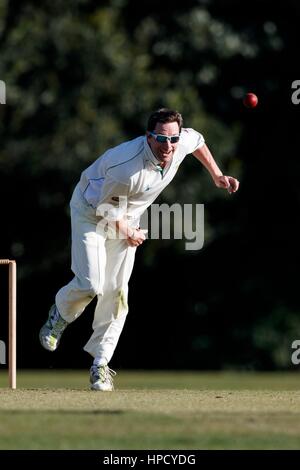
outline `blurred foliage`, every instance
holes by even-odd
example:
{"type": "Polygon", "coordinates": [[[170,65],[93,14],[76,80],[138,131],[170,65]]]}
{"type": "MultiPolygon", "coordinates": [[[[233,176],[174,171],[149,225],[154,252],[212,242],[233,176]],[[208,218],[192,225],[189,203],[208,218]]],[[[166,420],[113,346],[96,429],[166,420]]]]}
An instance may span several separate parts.
{"type": "MultiPolygon", "coordinates": [[[[296,166],[285,164],[285,178],[290,184],[278,203],[277,183],[282,176],[278,162],[285,151],[284,143],[288,138],[291,151],[298,145],[288,134],[296,135],[298,113],[290,107],[289,79],[295,79],[291,52],[296,43],[300,7],[291,0],[284,12],[267,0],[253,3],[245,16],[246,4],[231,0],[187,0],[182,3],[152,1],[114,0],[99,2],[91,0],[2,1],[0,5],[0,78],[7,83],[7,104],[0,107],[0,161],[2,213],[1,256],[16,258],[19,268],[19,307],[22,331],[35,336],[31,347],[23,353],[23,364],[33,366],[31,357],[38,347],[36,332],[57,289],[70,278],[70,237],[68,204],[73,189],[84,169],[108,148],[143,133],[149,113],[161,106],[176,108],[183,114],[186,127],[192,127],[202,132],[223,172],[239,177],[242,183],[240,193],[233,197],[214,187],[210,177],[194,158],[187,156],[174,181],[159,198],[158,202],[205,203],[205,247],[199,252],[185,252],[183,241],[149,241],[139,252],[132,281],[131,313],[120,342],[121,364],[130,367],[182,367],[207,368],[289,368],[286,338],[295,339],[299,330],[297,318],[298,303],[293,286],[299,254],[287,268],[285,255],[277,252],[279,246],[292,253],[297,237],[296,227],[283,209],[285,200],[292,211],[298,209],[299,195],[296,166]],[[241,103],[244,92],[249,90],[258,93],[260,101],[258,110],[244,110],[241,103]],[[144,305],[145,289],[155,281],[163,290],[144,305]],[[31,327],[22,319],[27,311],[33,312],[31,327]],[[147,339],[141,330],[141,309],[143,317],[142,323],[151,331],[147,339]],[[153,351],[153,336],[157,342],[157,352],[153,351]],[[144,352],[136,357],[136,348],[144,352]]],[[[64,350],[65,364],[74,356],[64,350]]]]}

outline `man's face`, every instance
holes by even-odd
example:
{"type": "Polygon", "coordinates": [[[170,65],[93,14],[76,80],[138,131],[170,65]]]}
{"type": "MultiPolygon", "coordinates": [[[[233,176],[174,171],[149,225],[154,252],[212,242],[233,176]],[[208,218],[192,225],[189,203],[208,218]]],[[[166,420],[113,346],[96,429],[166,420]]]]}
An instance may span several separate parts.
{"type": "MultiPolygon", "coordinates": [[[[166,164],[172,160],[173,155],[176,150],[178,143],[171,143],[169,139],[163,143],[157,141],[154,136],[151,136],[147,131],[147,140],[150,147],[153,153],[158,160],[166,164]]],[[[179,135],[179,127],[177,122],[172,122],[170,123],[157,123],[155,128],[153,132],[154,134],[158,134],[165,135],[170,137],[179,135]]]]}

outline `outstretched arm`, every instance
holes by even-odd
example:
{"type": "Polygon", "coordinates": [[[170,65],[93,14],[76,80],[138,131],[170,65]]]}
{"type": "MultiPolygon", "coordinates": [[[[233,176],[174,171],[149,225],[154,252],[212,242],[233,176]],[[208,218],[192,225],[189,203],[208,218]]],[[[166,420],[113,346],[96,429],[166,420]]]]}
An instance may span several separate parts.
{"type": "Polygon", "coordinates": [[[239,182],[237,179],[230,176],[224,176],[214,159],[211,153],[206,144],[203,144],[200,148],[196,149],[193,154],[203,165],[209,172],[214,182],[217,187],[227,189],[229,193],[233,193],[237,191],[239,186],[239,182]]]}

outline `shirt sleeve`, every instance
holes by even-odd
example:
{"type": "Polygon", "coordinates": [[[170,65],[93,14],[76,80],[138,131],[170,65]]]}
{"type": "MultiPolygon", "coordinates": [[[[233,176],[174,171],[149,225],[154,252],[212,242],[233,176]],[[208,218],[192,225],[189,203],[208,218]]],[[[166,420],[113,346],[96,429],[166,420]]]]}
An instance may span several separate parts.
{"type": "Polygon", "coordinates": [[[201,147],[205,144],[205,140],[202,134],[198,132],[191,128],[183,128],[181,132],[181,143],[185,148],[186,154],[188,154],[192,153],[197,149],[201,147]]]}
{"type": "Polygon", "coordinates": [[[126,215],[127,211],[128,203],[129,185],[123,183],[116,180],[111,176],[107,175],[104,180],[101,188],[100,199],[97,204],[96,211],[96,215],[101,216],[110,221],[117,221],[122,219],[126,215]]]}

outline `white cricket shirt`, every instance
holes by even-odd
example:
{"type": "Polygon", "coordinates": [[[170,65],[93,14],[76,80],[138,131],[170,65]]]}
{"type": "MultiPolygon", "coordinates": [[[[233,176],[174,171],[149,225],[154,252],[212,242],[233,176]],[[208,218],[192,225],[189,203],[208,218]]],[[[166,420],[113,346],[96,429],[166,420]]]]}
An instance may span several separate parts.
{"type": "Polygon", "coordinates": [[[179,143],[171,161],[163,170],[159,165],[160,163],[153,154],[145,136],[141,136],[132,140],[128,141],[108,150],[82,173],[79,186],[86,201],[96,210],[96,214],[111,220],[119,220],[127,216],[128,222],[132,227],[136,225],[142,215],[174,177],[181,163],[187,154],[193,153],[197,149],[204,145],[205,141],[200,133],[190,128],[182,128],[179,143]]]}

